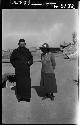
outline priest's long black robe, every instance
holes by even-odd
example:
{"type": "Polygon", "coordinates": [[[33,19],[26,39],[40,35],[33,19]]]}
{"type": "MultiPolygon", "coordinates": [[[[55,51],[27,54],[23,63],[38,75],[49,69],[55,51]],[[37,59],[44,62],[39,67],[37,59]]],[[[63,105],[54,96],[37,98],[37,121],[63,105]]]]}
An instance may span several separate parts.
{"type": "Polygon", "coordinates": [[[15,69],[16,83],[16,90],[17,96],[18,98],[22,98],[26,99],[31,98],[31,84],[30,71],[30,67],[33,63],[33,57],[30,51],[25,47],[18,47],[17,49],[13,50],[13,51],[10,57],[10,61],[13,66],[15,69]]]}

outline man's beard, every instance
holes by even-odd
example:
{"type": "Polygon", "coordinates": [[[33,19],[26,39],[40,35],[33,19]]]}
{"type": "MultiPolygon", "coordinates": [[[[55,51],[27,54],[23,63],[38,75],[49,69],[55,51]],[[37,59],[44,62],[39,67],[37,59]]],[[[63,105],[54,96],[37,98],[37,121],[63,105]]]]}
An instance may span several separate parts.
{"type": "Polygon", "coordinates": [[[18,46],[21,48],[25,48],[25,46],[18,46]]]}

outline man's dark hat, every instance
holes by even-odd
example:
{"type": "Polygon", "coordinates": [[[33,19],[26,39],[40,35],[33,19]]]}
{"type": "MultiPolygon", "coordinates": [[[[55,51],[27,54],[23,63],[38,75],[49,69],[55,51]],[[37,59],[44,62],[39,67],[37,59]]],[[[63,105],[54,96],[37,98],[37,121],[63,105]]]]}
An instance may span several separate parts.
{"type": "Polygon", "coordinates": [[[20,42],[24,42],[26,44],[24,39],[20,39],[18,44],[19,46],[20,42]]]}

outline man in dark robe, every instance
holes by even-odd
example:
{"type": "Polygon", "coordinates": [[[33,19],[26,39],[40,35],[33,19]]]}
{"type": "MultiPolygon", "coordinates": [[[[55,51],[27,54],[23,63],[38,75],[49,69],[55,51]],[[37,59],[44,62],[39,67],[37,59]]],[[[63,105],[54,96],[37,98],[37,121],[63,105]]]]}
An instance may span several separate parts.
{"type": "Polygon", "coordinates": [[[10,61],[14,68],[15,68],[16,84],[16,92],[18,101],[26,101],[30,102],[31,94],[31,84],[30,71],[30,67],[33,63],[33,56],[32,56],[30,51],[25,46],[26,44],[24,39],[20,39],[18,44],[19,46],[17,49],[13,50],[13,51],[10,57],[10,61]]]}

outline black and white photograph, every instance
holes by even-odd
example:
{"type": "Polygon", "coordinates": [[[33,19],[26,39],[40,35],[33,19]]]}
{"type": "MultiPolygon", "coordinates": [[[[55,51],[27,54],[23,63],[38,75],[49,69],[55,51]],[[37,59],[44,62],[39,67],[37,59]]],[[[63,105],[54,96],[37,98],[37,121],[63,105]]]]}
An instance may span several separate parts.
{"type": "Polygon", "coordinates": [[[79,41],[78,37],[79,19],[79,14],[78,9],[2,9],[2,123],[7,124],[77,124],[77,109],[79,97],[79,41]]]}

